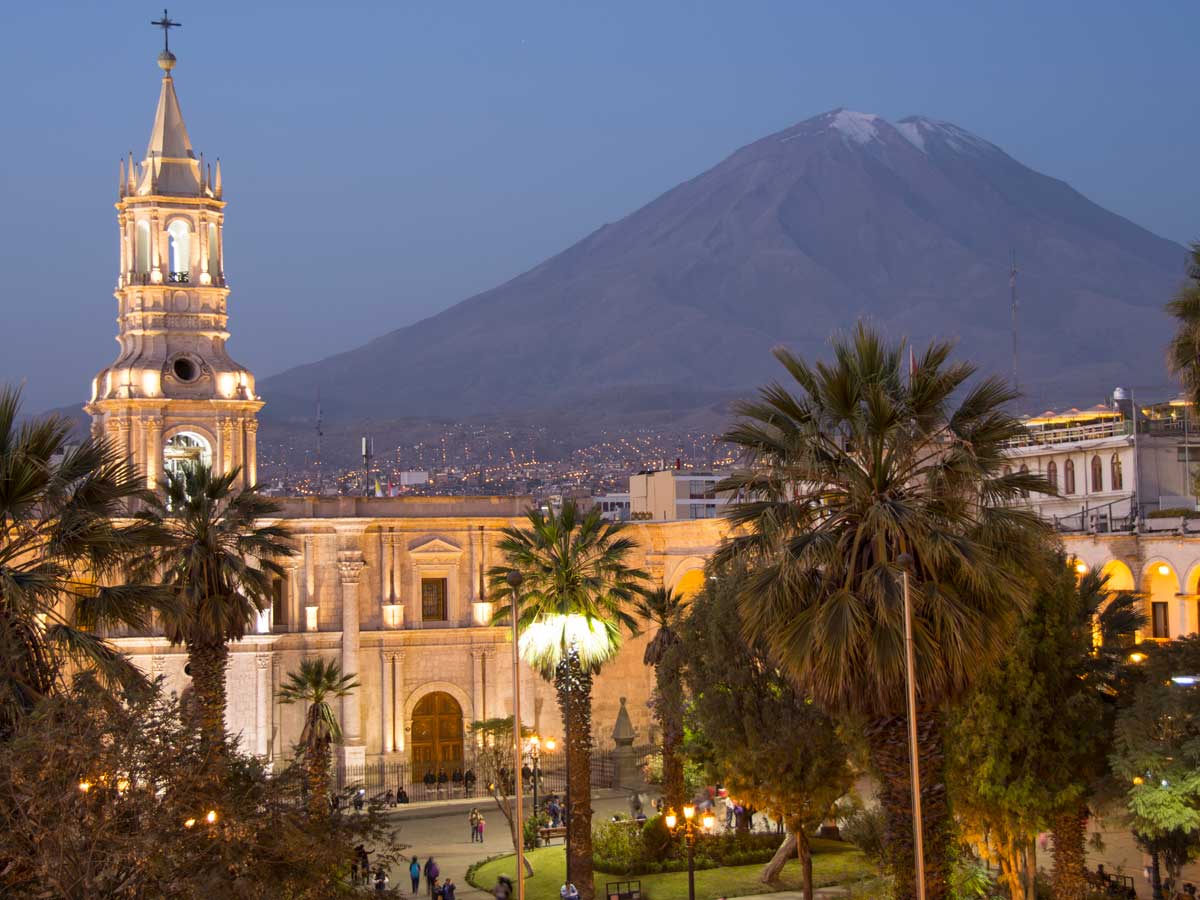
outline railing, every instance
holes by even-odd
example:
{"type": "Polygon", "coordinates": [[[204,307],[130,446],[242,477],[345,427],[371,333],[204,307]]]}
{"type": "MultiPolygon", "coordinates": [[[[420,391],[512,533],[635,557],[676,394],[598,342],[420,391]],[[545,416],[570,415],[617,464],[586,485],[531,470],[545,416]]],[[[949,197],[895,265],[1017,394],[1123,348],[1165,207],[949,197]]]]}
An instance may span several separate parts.
{"type": "Polygon", "coordinates": [[[1005,442],[1005,447],[1011,449],[1024,447],[1072,443],[1133,434],[1131,424],[1122,418],[1097,423],[1045,430],[1030,430],[1025,434],[1005,442]]]}
{"type": "Polygon", "coordinates": [[[1072,533],[1097,533],[1130,532],[1135,531],[1138,519],[1136,507],[1131,498],[1124,498],[1106,504],[1083,508],[1077,513],[1065,516],[1054,515],[1049,517],[1057,531],[1072,533]],[[1118,505],[1128,507],[1122,515],[1116,515],[1114,508],[1118,505]]]}
{"type": "MultiPolygon", "coordinates": [[[[455,781],[449,772],[446,781],[439,782],[436,776],[430,784],[425,781],[426,766],[419,764],[415,767],[409,763],[377,760],[360,765],[334,764],[333,785],[336,795],[351,796],[361,789],[365,802],[384,803],[389,789],[396,797],[402,788],[411,802],[442,801],[469,798],[490,799],[489,785],[482,775],[469,765],[463,773],[463,779],[455,781]],[[472,781],[465,777],[470,772],[477,777],[472,781]]],[[[539,765],[538,792],[540,797],[564,793],[566,789],[566,770],[561,761],[556,760],[554,765],[539,765]]],[[[532,796],[532,770],[525,778],[524,792],[532,796]]],[[[511,779],[506,792],[514,790],[511,779]]],[[[597,771],[595,756],[593,762],[593,774],[597,771]]]]}

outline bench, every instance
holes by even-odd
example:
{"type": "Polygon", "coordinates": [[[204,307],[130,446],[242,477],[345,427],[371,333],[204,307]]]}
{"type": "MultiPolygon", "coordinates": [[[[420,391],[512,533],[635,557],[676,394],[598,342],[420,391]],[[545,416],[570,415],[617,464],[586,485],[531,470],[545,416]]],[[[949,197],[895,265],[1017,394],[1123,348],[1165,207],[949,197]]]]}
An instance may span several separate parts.
{"type": "Polygon", "coordinates": [[[565,840],[567,833],[567,829],[564,825],[557,827],[540,827],[538,830],[539,837],[544,843],[548,844],[555,838],[562,838],[565,840]]]}

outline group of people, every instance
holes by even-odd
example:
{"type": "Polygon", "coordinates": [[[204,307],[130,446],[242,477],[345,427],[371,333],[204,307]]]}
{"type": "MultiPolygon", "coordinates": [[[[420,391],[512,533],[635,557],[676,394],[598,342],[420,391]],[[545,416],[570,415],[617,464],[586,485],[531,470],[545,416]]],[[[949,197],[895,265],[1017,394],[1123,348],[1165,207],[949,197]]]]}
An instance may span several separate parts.
{"type": "Polygon", "coordinates": [[[483,816],[474,806],[470,812],[469,819],[471,838],[471,842],[484,843],[484,838],[485,820],[483,816]]]}
{"type": "Polygon", "coordinates": [[[549,823],[549,827],[556,828],[565,826],[567,819],[567,808],[566,801],[560,801],[556,794],[552,794],[547,799],[544,806],[544,810],[549,823]]]}
{"type": "Polygon", "coordinates": [[[369,853],[361,843],[355,847],[353,859],[351,863],[351,882],[356,885],[369,885],[373,882],[375,890],[379,892],[386,891],[389,880],[385,868],[380,864],[372,874],[369,853]]]}
{"type": "Polygon", "coordinates": [[[413,896],[419,894],[422,877],[424,877],[427,894],[435,900],[456,900],[457,885],[448,875],[443,882],[440,878],[440,868],[433,858],[429,856],[423,866],[415,855],[410,861],[409,870],[413,896]]]}
{"type": "Polygon", "coordinates": [[[469,769],[465,772],[457,768],[449,775],[444,768],[439,768],[435,773],[432,769],[427,770],[422,780],[426,791],[426,799],[432,791],[438,799],[444,794],[448,797],[456,794],[464,796],[473,796],[476,782],[476,776],[473,770],[469,769]]]}

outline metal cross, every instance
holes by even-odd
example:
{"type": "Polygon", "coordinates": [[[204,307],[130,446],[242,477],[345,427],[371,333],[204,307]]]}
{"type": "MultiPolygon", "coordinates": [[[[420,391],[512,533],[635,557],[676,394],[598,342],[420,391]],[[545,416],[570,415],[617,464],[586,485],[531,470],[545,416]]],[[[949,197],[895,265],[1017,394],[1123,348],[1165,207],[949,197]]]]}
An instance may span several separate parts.
{"type": "Polygon", "coordinates": [[[181,23],[170,20],[166,9],[164,9],[162,20],[152,21],[151,25],[163,28],[164,35],[164,51],[169,53],[169,29],[172,27],[181,27],[181,23]]]}

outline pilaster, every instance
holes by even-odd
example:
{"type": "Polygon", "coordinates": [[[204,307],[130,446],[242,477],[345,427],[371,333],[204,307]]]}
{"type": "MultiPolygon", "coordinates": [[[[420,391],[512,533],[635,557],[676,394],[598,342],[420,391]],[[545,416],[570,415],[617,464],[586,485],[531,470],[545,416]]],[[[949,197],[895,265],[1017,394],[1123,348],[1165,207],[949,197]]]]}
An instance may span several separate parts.
{"type": "MultiPolygon", "coordinates": [[[[342,605],[342,653],[341,668],[346,676],[357,676],[359,672],[360,621],[359,612],[359,585],[361,573],[365,565],[361,549],[338,551],[338,565],[342,605]]],[[[365,748],[362,740],[360,698],[361,687],[342,698],[343,757],[347,764],[355,764],[365,760],[365,748]]]]}

